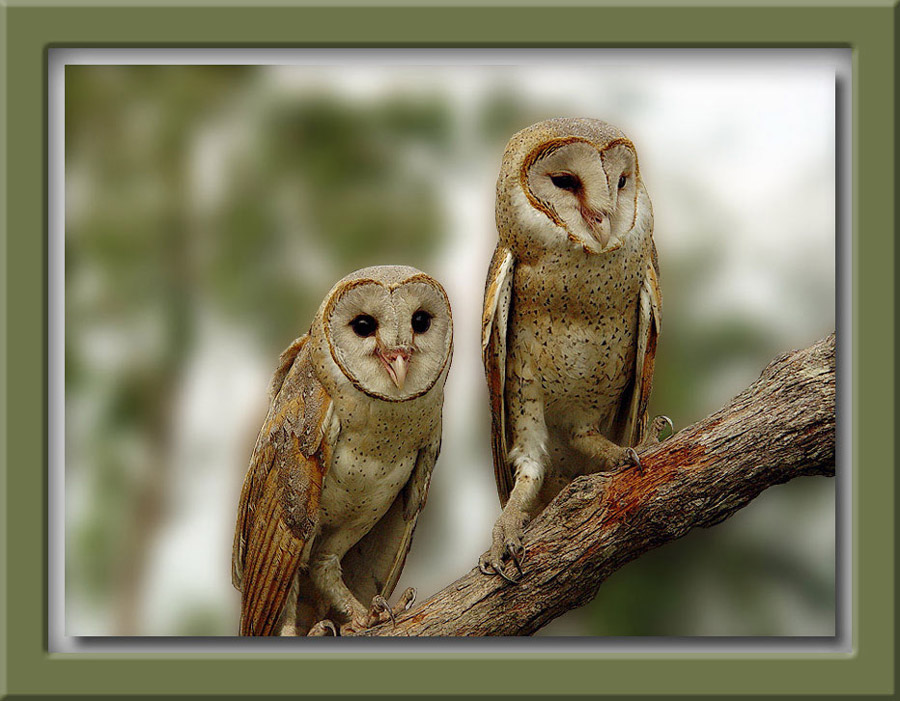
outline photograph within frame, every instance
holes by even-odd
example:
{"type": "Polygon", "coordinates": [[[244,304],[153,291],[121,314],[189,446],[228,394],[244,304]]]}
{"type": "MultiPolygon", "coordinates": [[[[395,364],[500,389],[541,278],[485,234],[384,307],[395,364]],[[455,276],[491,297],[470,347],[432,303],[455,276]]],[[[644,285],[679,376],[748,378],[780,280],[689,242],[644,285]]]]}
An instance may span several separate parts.
{"type": "MultiPolygon", "coordinates": [[[[65,457],[62,453],[62,447],[65,442],[56,430],[63,425],[62,408],[68,398],[59,394],[63,390],[61,370],[63,359],[59,355],[61,337],[59,328],[53,333],[54,324],[61,321],[61,307],[57,306],[63,301],[64,289],[55,275],[62,271],[66,262],[60,259],[65,246],[65,239],[60,237],[65,227],[60,209],[54,202],[60,202],[56,199],[72,185],[63,179],[65,172],[58,161],[63,147],[65,136],[64,124],[60,123],[61,116],[57,112],[61,97],[58,92],[61,66],[99,64],[106,62],[125,64],[131,62],[151,64],[171,63],[176,64],[195,62],[199,64],[233,63],[235,54],[240,55],[242,59],[248,54],[243,51],[205,52],[189,52],[142,50],[65,50],[51,50],[49,63],[51,96],[50,125],[51,129],[50,142],[51,174],[50,190],[51,280],[51,390],[57,393],[51,397],[53,410],[51,414],[51,500],[58,505],[66,504],[66,495],[57,493],[56,486],[64,481],[60,479],[60,457],[65,461],[65,457]],[[55,366],[56,374],[52,371],[55,366]]],[[[405,51],[378,51],[380,57],[389,57],[389,61],[398,61],[398,65],[403,65],[411,56],[413,65],[421,65],[423,52],[446,61],[448,55],[452,54],[455,60],[459,60],[459,51],[470,56],[465,61],[484,62],[486,55],[499,66],[511,61],[510,56],[528,66],[538,53],[544,56],[556,55],[556,60],[561,61],[566,57],[569,50],[554,50],[547,53],[534,51],[520,52],[472,52],[468,50],[456,50],[452,52],[435,50],[415,50],[412,54],[405,51]]],[[[838,142],[844,150],[843,157],[839,152],[836,156],[837,162],[849,163],[849,108],[849,51],[835,50],[823,52],[811,50],[811,53],[841,56],[841,60],[829,59],[834,62],[836,83],[842,87],[837,93],[837,110],[840,117],[837,121],[838,133],[842,135],[838,142]]],[[[548,651],[564,649],[583,651],[587,649],[627,650],[636,649],[651,651],[658,649],[672,649],[665,646],[661,648],[652,647],[648,649],[642,642],[632,642],[619,636],[608,640],[587,639],[594,647],[584,648],[582,639],[575,642],[569,639],[548,641],[531,641],[530,645],[536,645],[543,649],[546,643],[548,651]]],[[[179,649],[182,643],[174,643],[170,640],[161,643],[162,647],[147,639],[137,640],[119,639],[113,640],[101,635],[92,641],[86,637],[75,642],[76,649],[84,643],[90,651],[122,650],[179,649]]],[[[817,636],[810,647],[806,645],[809,641],[779,640],[775,642],[770,638],[756,642],[746,639],[735,641],[735,650],[754,649],[757,645],[768,652],[773,649],[792,650],[825,650],[834,651],[830,640],[824,641],[817,636]]],[[[56,647],[60,642],[60,633],[59,618],[65,604],[64,595],[55,576],[51,576],[51,649],[63,650],[73,639],[67,639],[63,631],[62,641],[66,641],[62,647],[56,647]]],[[[304,52],[290,52],[293,61],[298,54],[304,56],[310,63],[302,65],[317,65],[339,61],[341,56],[352,61],[365,62],[366,51],[348,51],[324,52],[317,50],[304,52]]],[[[50,526],[51,540],[51,574],[61,572],[61,563],[52,561],[59,554],[54,544],[65,542],[66,536],[65,525],[53,520],[56,514],[64,511],[50,508],[51,522],[50,526]]],[[[845,191],[839,194],[841,201],[848,204],[839,206],[838,211],[842,220],[836,223],[839,248],[841,231],[849,232],[849,182],[839,183],[845,191]]],[[[231,643],[240,641],[218,641],[210,644],[206,641],[188,640],[186,649],[245,651],[243,646],[234,647],[231,643]],[[226,647],[218,647],[219,642],[223,643],[226,647]]],[[[641,62],[640,55],[663,56],[664,52],[629,50],[615,51],[619,55],[628,55],[628,60],[641,62]]],[[[489,220],[486,227],[480,225],[484,249],[488,256],[494,233],[489,220]]],[[[839,271],[836,279],[839,287],[842,277],[846,287],[849,276],[846,272],[850,266],[850,255],[840,257],[839,263],[845,267],[843,276],[839,271]]],[[[839,482],[838,493],[839,499],[850,499],[842,495],[848,492],[850,486],[847,476],[842,483],[841,471],[838,471],[839,482]]],[[[722,641],[717,639],[715,645],[708,648],[691,646],[695,644],[678,641],[677,645],[687,645],[688,650],[723,649],[722,641]]],[[[263,61],[274,61],[276,57],[284,53],[260,51],[263,61]]],[[[798,56],[797,50],[792,51],[764,52],[770,56],[798,56]]],[[[643,159],[646,150],[638,139],[634,137],[643,159]]],[[[849,631],[849,626],[836,621],[838,631],[849,631]]],[[[696,55],[697,51],[678,50],[681,55],[696,55]]],[[[490,186],[495,173],[488,173],[489,177],[485,176],[485,182],[490,186]]],[[[845,507],[841,511],[845,522],[849,515],[849,509],[845,507]]],[[[661,230],[657,229],[657,241],[662,249],[661,230]]],[[[657,227],[662,216],[657,203],[657,227]]],[[[849,587],[849,578],[844,572],[843,582],[849,587]]],[[[753,55],[754,52],[740,50],[738,54],[753,55]]],[[[848,441],[841,441],[845,450],[849,450],[848,441]]],[[[303,330],[299,327],[307,321],[303,320],[298,322],[298,331],[303,330]]],[[[430,643],[427,647],[430,651],[443,648],[432,647],[430,643]]],[[[344,641],[348,643],[361,644],[365,641],[344,641]]],[[[845,535],[841,542],[849,543],[849,538],[845,535]]],[[[846,349],[844,343],[840,350],[842,356],[846,349]]],[[[846,325],[849,320],[842,318],[840,323],[846,325]]],[[[462,332],[458,328],[458,339],[462,338],[462,332]]],[[[598,50],[589,50],[597,54],[604,53],[598,50]]],[[[846,615],[849,607],[845,605],[843,608],[846,615]]],[[[65,214],[67,221],[70,214],[67,209],[65,214]]],[[[486,540],[489,526],[482,540],[486,540]]],[[[733,642],[726,641],[729,649],[733,642]]],[[[261,649],[255,646],[246,650],[261,649]]],[[[844,305],[843,309],[849,310],[849,305],[844,305]]],[[[849,294],[849,290],[844,290],[843,295],[849,294]]],[[[488,260],[482,253],[479,257],[488,260]]],[[[735,50],[724,50],[733,54],[735,50]]],[[[843,397],[850,397],[848,391],[843,397]]],[[[66,304],[70,300],[66,294],[66,304]]],[[[467,313],[464,318],[468,318],[471,314],[467,313]]],[[[460,353],[458,340],[457,353],[460,353]]],[[[651,168],[645,165],[645,171],[651,168]]],[[[454,296],[451,289],[451,301],[454,296]]],[[[841,383],[846,381],[842,376],[841,383]]],[[[653,646],[660,644],[654,641],[653,646]]],[[[471,303],[467,308],[475,306],[471,303]]],[[[66,315],[67,323],[70,316],[66,315]]],[[[473,282],[473,287],[479,287],[473,282]]],[[[66,95],[67,100],[72,96],[66,95]]],[[[849,461],[842,463],[849,465],[849,461]]]]}

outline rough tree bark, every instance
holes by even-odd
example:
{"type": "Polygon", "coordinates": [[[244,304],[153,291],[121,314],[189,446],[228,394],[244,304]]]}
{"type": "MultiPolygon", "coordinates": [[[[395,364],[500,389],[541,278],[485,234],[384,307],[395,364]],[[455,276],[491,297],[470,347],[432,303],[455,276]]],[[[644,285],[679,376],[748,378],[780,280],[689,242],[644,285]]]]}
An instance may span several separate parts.
{"type": "Polygon", "coordinates": [[[397,618],[395,626],[387,623],[360,634],[368,636],[467,636],[530,635],[562,613],[591,601],[603,581],[613,572],[650,549],[682,536],[695,527],[716,525],[740,509],[768,487],[804,475],[835,475],[835,339],[833,334],[808,348],[774,359],[755,382],[721,410],[663,442],[639,453],[644,469],[576,478],[527,529],[524,539],[527,550],[526,571],[519,584],[511,585],[498,577],[481,575],[477,567],[427,600],[397,618]]]}

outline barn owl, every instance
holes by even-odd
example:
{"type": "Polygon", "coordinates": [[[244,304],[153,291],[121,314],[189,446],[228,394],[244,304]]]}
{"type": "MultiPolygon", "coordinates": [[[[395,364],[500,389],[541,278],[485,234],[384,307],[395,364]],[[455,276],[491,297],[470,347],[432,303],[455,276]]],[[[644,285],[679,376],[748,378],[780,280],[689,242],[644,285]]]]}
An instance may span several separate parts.
{"type": "Polygon", "coordinates": [[[270,387],[270,407],[256,443],[240,497],[233,548],[232,580],[242,595],[240,630],[241,635],[293,635],[337,633],[332,619],[337,620],[343,634],[381,623],[412,604],[414,590],[408,589],[393,608],[387,602],[400,576],[440,448],[443,390],[452,352],[452,317],[447,295],[438,281],[410,266],[377,266],[356,271],[336,283],[320,307],[308,333],[294,341],[282,354],[270,387]]]}
{"type": "MultiPolygon", "coordinates": [[[[482,349],[492,409],[492,450],[496,482],[503,511],[493,530],[491,550],[480,557],[480,571],[513,579],[504,569],[509,560],[522,573],[524,526],[576,475],[640,464],[634,448],[644,437],[660,318],[657,252],[652,238],[653,218],[650,200],[641,180],[635,146],[618,128],[599,120],[558,118],[540,122],[513,135],[506,148],[497,185],[496,216],[499,239],[487,276],[482,325],[482,349]]],[[[668,420],[661,416],[647,434],[658,434],[668,420]]]]}

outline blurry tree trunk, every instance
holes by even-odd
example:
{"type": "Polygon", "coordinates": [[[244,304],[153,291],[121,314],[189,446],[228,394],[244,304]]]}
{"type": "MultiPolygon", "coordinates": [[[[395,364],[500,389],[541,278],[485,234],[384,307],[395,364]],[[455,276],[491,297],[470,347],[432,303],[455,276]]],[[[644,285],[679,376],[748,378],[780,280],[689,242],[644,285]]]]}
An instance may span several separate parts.
{"type": "Polygon", "coordinates": [[[395,627],[388,623],[363,633],[368,636],[457,636],[530,635],[566,611],[590,602],[605,578],[646,551],[687,534],[694,527],[716,525],[747,504],[767,487],[804,475],[835,475],[835,339],[833,334],[810,347],[775,359],[754,383],[721,410],[667,440],[640,453],[643,473],[633,469],[578,478],[562,491],[525,531],[526,571],[516,586],[474,569],[420,605],[398,617],[395,627]]]}

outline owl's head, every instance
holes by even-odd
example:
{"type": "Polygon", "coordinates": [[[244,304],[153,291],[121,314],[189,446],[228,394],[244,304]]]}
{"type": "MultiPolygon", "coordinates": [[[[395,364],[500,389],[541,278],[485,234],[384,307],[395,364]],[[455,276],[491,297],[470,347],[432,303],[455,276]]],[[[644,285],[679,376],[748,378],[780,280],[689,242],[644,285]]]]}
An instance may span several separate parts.
{"type": "Polygon", "coordinates": [[[619,129],[600,120],[559,118],[541,122],[516,133],[507,145],[497,187],[497,222],[502,242],[514,249],[536,245],[543,249],[574,246],[592,254],[608,252],[620,247],[629,233],[644,217],[652,216],[649,199],[641,182],[635,146],[619,129]]]}
{"type": "Polygon", "coordinates": [[[424,395],[445,376],[452,350],[452,319],[448,298],[442,286],[433,278],[415,268],[404,266],[372,266],[352,273],[337,283],[320,309],[316,332],[320,333],[340,374],[333,378],[336,382],[346,381],[369,396],[388,401],[404,401],[424,395]]]}

